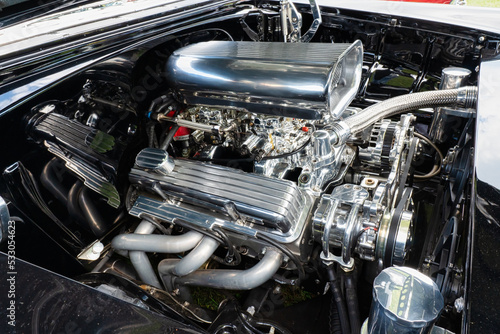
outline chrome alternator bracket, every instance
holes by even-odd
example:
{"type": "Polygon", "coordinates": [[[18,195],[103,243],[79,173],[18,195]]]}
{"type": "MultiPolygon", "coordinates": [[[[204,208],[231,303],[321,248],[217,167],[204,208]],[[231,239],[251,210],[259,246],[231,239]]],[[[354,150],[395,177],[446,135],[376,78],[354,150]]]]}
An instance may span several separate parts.
{"type": "Polygon", "coordinates": [[[313,218],[313,235],[316,241],[321,243],[322,249],[320,258],[327,266],[337,261],[343,269],[351,269],[354,263],[354,252],[363,260],[372,261],[376,260],[380,262],[382,268],[394,265],[403,265],[407,257],[412,240],[413,214],[411,197],[413,188],[405,188],[401,197],[395,208],[385,207],[381,208],[380,202],[384,199],[376,194],[383,192],[385,185],[381,184],[371,199],[368,191],[361,186],[350,184],[345,184],[335,188],[332,194],[322,196],[313,218]],[[334,248],[340,249],[340,256],[331,253],[334,248]]]}
{"type": "Polygon", "coordinates": [[[357,242],[358,236],[363,229],[363,225],[366,220],[361,213],[363,206],[369,195],[368,191],[360,186],[351,184],[344,184],[344,185],[336,187],[330,195],[323,195],[313,218],[313,234],[315,239],[321,243],[322,247],[322,256],[324,261],[333,261],[338,262],[344,266],[348,266],[352,261],[352,254],[357,242]],[[341,259],[337,260],[334,255],[330,253],[330,246],[341,247],[341,259]]]}

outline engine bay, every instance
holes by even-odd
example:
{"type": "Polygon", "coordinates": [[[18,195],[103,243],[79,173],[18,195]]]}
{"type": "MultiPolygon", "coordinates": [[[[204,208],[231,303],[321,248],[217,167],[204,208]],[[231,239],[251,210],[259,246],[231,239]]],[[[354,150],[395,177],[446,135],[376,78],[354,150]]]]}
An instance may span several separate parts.
{"type": "MultiPolygon", "coordinates": [[[[429,31],[392,26],[352,35],[338,26],[361,24],[357,17],[327,16],[311,42],[297,41],[282,5],[281,12],[277,6],[253,11],[242,19],[192,28],[161,42],[102,61],[65,82],[64,89],[50,88],[21,119],[28,146],[26,157],[4,168],[5,194],[13,204],[11,214],[35,223],[75,263],[59,272],[144,309],[149,306],[124,285],[112,280],[106,283],[91,277],[111,274],[127,280],[212,333],[313,333],[325,330],[332,332],[374,333],[400,327],[398,333],[411,333],[414,328],[459,333],[463,308],[468,211],[479,61],[476,51],[443,55],[438,65],[430,52],[412,52],[429,31]],[[308,329],[296,319],[296,328],[282,321],[301,308],[321,309],[328,299],[327,316],[308,329]],[[390,48],[380,51],[375,40],[383,35],[390,48]],[[232,327],[227,319],[237,315],[244,328],[232,327]],[[217,300],[209,308],[203,299],[217,300]],[[401,304],[391,304],[396,295],[401,304]]],[[[469,38],[456,36],[442,43],[469,42],[469,38]]]]}

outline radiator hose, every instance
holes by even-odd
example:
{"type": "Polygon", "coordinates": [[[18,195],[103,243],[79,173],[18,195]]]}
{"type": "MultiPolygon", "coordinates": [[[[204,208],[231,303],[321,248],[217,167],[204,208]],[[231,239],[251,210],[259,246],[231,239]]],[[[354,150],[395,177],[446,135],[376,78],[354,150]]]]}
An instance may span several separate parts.
{"type": "Polygon", "coordinates": [[[394,97],[375,104],[364,109],[360,112],[333,124],[332,129],[336,136],[336,144],[341,144],[346,142],[350,135],[366,129],[381,119],[390,117],[399,114],[422,108],[437,107],[454,105],[463,108],[475,108],[477,101],[477,87],[473,86],[466,86],[455,89],[420,92],[394,97]]]}

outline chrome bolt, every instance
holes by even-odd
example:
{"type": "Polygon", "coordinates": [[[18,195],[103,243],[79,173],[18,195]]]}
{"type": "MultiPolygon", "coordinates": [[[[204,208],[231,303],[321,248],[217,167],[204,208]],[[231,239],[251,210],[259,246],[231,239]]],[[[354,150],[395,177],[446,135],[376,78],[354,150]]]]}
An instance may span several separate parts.
{"type": "Polygon", "coordinates": [[[92,247],[92,253],[97,254],[99,254],[100,256],[100,254],[104,249],[104,245],[100,242],[95,243],[92,247]]]}
{"type": "Polygon", "coordinates": [[[457,312],[460,313],[464,310],[465,306],[465,301],[463,297],[458,297],[454,302],[454,307],[457,312]]]}
{"type": "Polygon", "coordinates": [[[256,311],[254,306],[249,306],[246,311],[252,316],[254,315],[256,311]]]}

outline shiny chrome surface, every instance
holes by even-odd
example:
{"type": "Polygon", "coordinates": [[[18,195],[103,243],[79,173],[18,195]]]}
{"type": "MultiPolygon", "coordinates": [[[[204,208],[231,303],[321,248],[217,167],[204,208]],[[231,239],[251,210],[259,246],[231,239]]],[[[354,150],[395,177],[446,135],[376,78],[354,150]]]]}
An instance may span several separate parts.
{"type": "Polygon", "coordinates": [[[160,175],[137,168],[132,169],[129,178],[132,184],[139,184],[151,189],[157,185],[167,194],[181,199],[185,202],[223,213],[227,213],[226,205],[232,203],[242,219],[250,223],[267,226],[286,234],[290,231],[294,231],[301,223],[301,217],[310,204],[307,194],[302,191],[291,181],[274,179],[244,172],[231,168],[181,159],[175,159],[176,166],[169,175],[160,175]]]}
{"type": "Polygon", "coordinates": [[[412,239],[412,231],[413,212],[409,211],[403,211],[400,218],[399,222],[398,231],[397,231],[393,254],[392,261],[394,265],[403,265],[406,259],[412,239]]]}
{"type": "MultiPolygon", "coordinates": [[[[175,191],[169,191],[168,195],[165,195],[168,193],[165,191],[164,196],[165,202],[166,200],[168,204],[176,205],[174,201],[177,199],[179,199],[179,197],[175,197],[176,193],[175,191]]],[[[359,208],[356,208],[356,210],[353,209],[350,211],[350,215],[348,217],[349,219],[353,219],[356,213],[358,212],[359,208]]],[[[329,30],[330,28],[333,32],[335,29],[335,28],[332,23],[336,21],[329,21],[331,25],[323,27],[325,28],[325,30],[331,31],[329,30]]],[[[422,59],[423,66],[426,66],[430,63],[425,60],[427,60],[427,56],[424,56],[422,59]]],[[[395,55],[399,58],[398,54],[404,53],[399,51],[402,50],[397,48],[396,48],[393,53],[395,55]]],[[[242,223],[238,221],[238,218],[234,219],[233,217],[234,221],[230,221],[229,224],[238,225],[236,224],[242,223]]],[[[326,18],[330,19],[335,16],[335,14],[331,15],[330,16],[330,12],[323,16],[326,18]]],[[[405,27],[398,26],[394,27],[394,29],[400,31],[398,30],[403,30],[407,28],[405,27]]],[[[413,58],[411,53],[407,53],[409,54],[404,54],[403,58],[404,57],[406,56],[409,59],[413,58]]],[[[410,45],[412,46],[407,48],[410,49],[415,46],[417,46],[415,49],[416,50],[415,53],[417,53],[418,52],[418,45],[410,45]]],[[[376,37],[381,36],[377,33],[378,36],[375,36],[371,39],[373,40],[377,40],[377,41],[381,40],[376,37]]],[[[423,31],[424,28],[421,27],[423,26],[419,26],[417,30],[417,32],[423,31]]],[[[303,240],[302,238],[298,239],[299,240],[309,241],[308,240],[308,236],[306,235],[303,240]]],[[[214,216],[213,212],[206,210],[209,212],[207,212],[209,216],[214,216]]],[[[376,55],[377,62],[379,60],[384,60],[383,58],[377,57],[380,55],[376,55]]],[[[329,233],[326,234],[327,237],[326,240],[328,244],[329,233]]],[[[307,251],[305,251],[300,254],[308,255],[307,251]]],[[[382,49],[387,50],[393,50],[390,48],[385,48],[385,47],[382,49]]],[[[473,38],[471,44],[475,44],[475,40],[473,38]]],[[[443,48],[443,53],[446,53],[447,49],[443,48]]],[[[155,190],[156,193],[162,193],[162,190],[159,191],[155,190]]],[[[400,24],[399,23],[398,20],[395,20],[396,25],[400,24]]],[[[407,165],[410,165],[409,162],[408,158],[406,161],[407,165]]],[[[189,29],[190,28],[194,30],[195,29],[192,25],[191,27],[185,29],[189,29]]],[[[440,50],[438,45],[434,50],[440,50]]],[[[352,181],[348,179],[349,181],[347,182],[351,182],[355,183],[358,181],[352,181]]],[[[359,101],[362,102],[369,102],[368,98],[367,100],[363,101],[359,101]]],[[[243,235],[242,234],[241,238],[245,238],[247,236],[243,235]]],[[[455,54],[452,54],[448,56],[451,58],[455,54]]],[[[191,22],[186,22],[186,26],[188,24],[191,24],[191,22]]],[[[325,38],[329,36],[325,35],[320,37],[323,37],[321,38],[325,37],[325,38]]],[[[378,19],[378,17],[373,16],[374,19],[378,19]]],[[[428,73],[431,75],[433,75],[432,71],[428,73]]],[[[237,215],[239,216],[238,211],[235,210],[237,215]]],[[[278,173],[273,173],[273,175],[278,175],[278,173]]],[[[259,228],[257,227],[251,226],[255,229],[259,228]]],[[[425,78],[424,77],[420,77],[420,78],[425,80],[425,78]]],[[[399,154],[403,154],[404,150],[403,152],[399,152],[399,154]]],[[[276,170],[282,170],[284,169],[280,169],[276,168],[276,170]]],[[[335,186],[338,187],[338,185],[336,182],[335,186]]],[[[433,68],[436,68],[438,66],[433,66],[433,68]]],[[[469,57],[469,54],[467,54],[466,57],[469,57]]],[[[342,13],[342,14],[338,16],[341,16],[345,13],[342,13]]],[[[184,21],[181,19],[179,19],[179,21],[184,21]]],[[[160,36],[158,37],[164,37],[159,34],[160,36]]],[[[311,232],[309,231],[311,230],[307,229],[308,232],[311,232]]],[[[180,32],[181,35],[184,32],[180,32]]],[[[450,32],[450,36],[452,33],[454,32],[450,32]]],[[[374,206],[370,206],[371,209],[374,206]]],[[[384,29],[384,33],[386,30],[387,29],[384,29]]],[[[354,34],[354,33],[350,35],[353,36],[354,34]]],[[[370,214],[372,211],[373,210],[370,210],[370,214]]],[[[199,17],[198,17],[195,19],[199,19],[199,17]]],[[[354,20],[352,21],[356,22],[356,20],[354,20]]],[[[378,24],[379,22],[377,21],[376,23],[378,24]]],[[[428,48],[426,49],[430,50],[430,48],[428,48]]],[[[310,149],[310,147],[309,147],[306,149],[310,149]]],[[[403,158],[403,163],[405,162],[403,158]]],[[[147,189],[148,187],[146,186],[145,188],[147,189]]],[[[390,27],[389,30],[392,30],[390,27]]],[[[231,201],[230,204],[233,204],[231,201]]],[[[349,18],[348,20],[351,22],[349,18]]],[[[225,24],[227,21],[223,23],[225,24]]],[[[419,25],[421,24],[419,21],[419,25]]],[[[333,37],[332,35],[329,37],[333,37]]],[[[440,206],[436,206],[436,208],[438,207],[440,206]]],[[[287,268],[285,269],[289,269],[291,268],[287,268]]],[[[456,61],[459,62],[460,60],[456,61]]],[[[340,160],[340,156],[339,159],[337,160],[340,160]]],[[[304,9],[302,8],[301,8],[302,10],[304,9]]],[[[308,13],[307,13],[308,15],[310,14],[308,13]]],[[[385,19],[385,18],[386,17],[382,18],[385,19]]],[[[386,24],[384,23],[383,23],[381,24],[386,24]]],[[[154,42],[152,41],[151,41],[149,42],[154,42]]],[[[466,59],[471,59],[469,58],[468,58],[466,59]]],[[[234,206],[233,206],[231,207],[236,207],[234,206]]],[[[225,215],[224,218],[226,218],[225,215]]],[[[370,230],[369,230],[367,231],[372,231],[370,230]]],[[[197,23],[200,21],[196,22],[197,23]]],[[[124,44],[125,46],[125,41],[124,44]]],[[[271,233],[273,232],[272,230],[271,233]]],[[[298,240],[297,243],[299,242],[298,240]]]]}
{"type": "Polygon", "coordinates": [[[369,141],[368,147],[359,149],[359,158],[365,163],[380,168],[380,167],[387,168],[389,167],[389,157],[396,134],[401,130],[397,122],[392,122],[388,119],[386,119],[373,125],[369,141]]]}
{"type": "Polygon", "coordinates": [[[234,290],[249,290],[258,287],[270,279],[275,274],[282,264],[283,258],[283,254],[277,250],[273,249],[267,249],[262,259],[257,264],[250,268],[245,270],[215,269],[199,270],[182,277],[173,278],[173,284],[166,281],[171,280],[169,273],[172,271],[171,266],[177,264],[174,262],[161,262],[159,266],[159,271],[166,286],[181,285],[196,286],[200,286],[223,289],[234,290]]]}
{"type": "Polygon", "coordinates": [[[390,266],[395,265],[399,266],[404,264],[407,259],[408,251],[412,243],[413,235],[413,222],[414,218],[412,208],[412,197],[413,189],[408,187],[403,190],[400,201],[395,209],[386,209],[380,220],[378,231],[378,236],[376,242],[375,254],[378,259],[382,259],[385,266],[390,266]]]}
{"type": "Polygon", "coordinates": [[[278,115],[306,119],[319,119],[326,115],[338,118],[356,94],[361,77],[362,47],[360,41],[350,44],[286,43],[214,41],[194,44],[177,50],[170,56],[166,68],[167,80],[185,104],[210,106],[245,110],[251,112],[278,115]]]}
{"type": "Polygon", "coordinates": [[[242,147],[242,149],[249,153],[257,153],[258,151],[259,150],[263,148],[266,142],[266,140],[260,136],[252,134],[243,142],[242,147]]]}
{"type": "MultiPolygon", "coordinates": [[[[251,155],[255,157],[254,168],[254,173],[270,177],[282,179],[289,173],[297,169],[302,169],[299,185],[302,189],[316,196],[320,195],[324,186],[337,176],[342,166],[348,165],[354,158],[355,151],[344,145],[333,146],[336,141],[335,132],[324,130],[316,130],[316,125],[321,125],[324,120],[318,121],[311,121],[274,115],[255,114],[234,110],[225,110],[220,108],[197,106],[188,109],[176,118],[177,125],[181,120],[196,119],[198,130],[202,126],[214,133],[218,131],[220,146],[230,147],[243,155],[251,155]]],[[[211,159],[217,147],[212,145],[211,140],[206,140],[206,145],[200,154],[202,158],[211,159]]],[[[193,138],[200,144],[206,138],[197,134],[193,138]]],[[[352,113],[353,109],[348,107],[344,113],[352,113]]]]}
{"type": "MultiPolygon", "coordinates": [[[[457,120],[452,116],[460,116],[471,117],[473,113],[469,109],[447,108],[440,107],[435,109],[431,126],[429,132],[429,136],[433,141],[437,141],[439,143],[446,141],[453,132],[453,128],[456,126],[457,120]]],[[[470,70],[464,68],[452,67],[442,69],[440,89],[455,89],[466,85],[467,81],[471,74],[470,70]]],[[[466,99],[466,94],[462,94],[458,97],[461,99],[466,99]]]]}
{"type": "Polygon", "coordinates": [[[473,86],[466,86],[455,89],[428,91],[397,96],[372,105],[364,109],[360,112],[350,116],[340,121],[336,122],[334,128],[337,133],[337,137],[343,140],[349,138],[349,135],[359,132],[371,126],[381,119],[388,118],[400,114],[411,112],[418,109],[424,108],[444,106],[456,106],[462,108],[475,108],[477,101],[477,87],[473,86]]]}
{"type": "Polygon", "coordinates": [[[114,208],[118,208],[120,204],[120,197],[114,185],[110,183],[100,171],[77,158],[67,155],[57,146],[45,140],[45,146],[47,147],[48,151],[65,161],[65,166],[83,180],[85,186],[107,198],[107,203],[114,208]]]}
{"type": "MultiPolygon", "coordinates": [[[[185,120],[196,119],[196,128],[200,130],[219,134],[224,146],[235,146],[235,136],[241,137],[243,132],[251,134],[240,145],[234,148],[246,154],[251,152],[263,156],[270,156],[293,152],[306,143],[310,136],[310,130],[307,125],[311,126],[310,122],[305,120],[270,115],[258,114],[254,114],[233,110],[226,110],[219,108],[198,107],[190,108],[179,115],[176,120],[177,124],[191,128],[195,128],[187,124],[185,120]]],[[[270,176],[272,169],[265,166],[263,172],[257,171],[257,173],[270,176]]],[[[292,161],[289,159],[278,159],[281,161],[287,160],[291,165],[298,164],[296,157],[292,157],[292,161]]],[[[210,156],[208,152],[203,152],[204,156],[210,156]]],[[[200,141],[204,138],[196,138],[200,141]]],[[[296,166],[290,166],[291,170],[296,166]]]]}
{"type": "Polygon", "coordinates": [[[163,201],[150,198],[143,196],[139,196],[133,205],[129,212],[133,216],[140,218],[144,214],[146,214],[167,222],[172,222],[176,220],[184,220],[195,224],[201,227],[209,230],[213,227],[218,226],[222,226],[227,230],[241,235],[250,236],[255,236],[257,231],[280,243],[290,243],[295,241],[300,235],[305,226],[307,217],[312,204],[309,201],[302,214],[289,231],[285,233],[275,229],[255,224],[236,222],[232,221],[227,217],[199,207],[182,203],[178,203],[174,204],[163,201]]]}
{"type": "Polygon", "coordinates": [[[323,160],[330,158],[334,154],[332,146],[334,139],[329,131],[323,130],[316,130],[312,135],[312,139],[313,155],[317,158],[323,160]]]}
{"type": "Polygon", "coordinates": [[[436,320],[444,306],[444,301],[439,289],[432,279],[414,269],[406,267],[391,267],[385,269],[375,278],[373,292],[373,300],[369,318],[366,327],[367,333],[372,334],[378,333],[397,334],[419,334],[430,333],[436,320]]]}
{"type": "Polygon", "coordinates": [[[295,6],[292,1],[288,0],[282,0],[280,3],[280,15],[283,38],[284,42],[299,42],[301,37],[302,16],[297,10],[295,6]]]}
{"type": "Polygon", "coordinates": [[[320,196],[325,186],[332,180],[337,177],[343,164],[349,165],[353,161],[355,153],[351,148],[346,145],[334,146],[336,139],[335,132],[326,130],[316,130],[312,136],[312,148],[309,153],[302,166],[302,172],[299,178],[299,184],[302,188],[307,190],[316,196],[320,196]]]}
{"type": "Polygon", "coordinates": [[[321,12],[318,3],[314,0],[309,0],[311,11],[313,17],[313,21],[310,27],[306,32],[301,38],[301,42],[307,43],[311,41],[322,22],[321,12]]]}
{"type": "MultiPolygon", "coordinates": [[[[65,116],[54,112],[56,108],[54,104],[49,103],[29,119],[27,130],[31,138],[44,144],[48,151],[65,162],[66,167],[84,181],[85,186],[107,198],[110,206],[117,208],[120,204],[120,197],[113,183],[119,163],[105,154],[114,150],[116,146],[115,138],[105,132],[91,128],[65,116]]],[[[53,166],[47,164],[41,183],[63,203],[67,203],[66,192],[59,182],[58,178],[51,171],[53,166]]],[[[97,228],[96,235],[100,235],[105,229],[97,228]]]]}
{"type": "Polygon", "coordinates": [[[345,266],[345,265],[351,262],[353,249],[364,259],[373,260],[373,252],[375,248],[375,239],[376,235],[372,234],[370,238],[367,238],[371,231],[364,231],[367,234],[363,240],[358,236],[363,229],[368,227],[377,226],[378,222],[376,216],[371,218],[369,212],[363,215],[363,208],[370,208],[369,192],[360,186],[351,184],[344,184],[344,185],[336,187],[330,195],[323,195],[314,214],[312,228],[314,238],[321,243],[323,252],[322,255],[325,259],[332,258],[329,254],[331,247],[341,248],[341,261],[336,261],[345,266]],[[366,243],[358,245],[358,241],[362,240],[366,243]],[[367,250],[371,248],[371,252],[367,250]]]}
{"type": "Polygon", "coordinates": [[[465,68],[453,67],[449,67],[442,70],[442,75],[441,80],[440,89],[449,89],[458,88],[465,85],[467,80],[471,74],[471,71],[465,68]]]}
{"type": "Polygon", "coordinates": [[[175,166],[174,159],[168,155],[166,151],[162,149],[150,148],[144,148],[136,157],[135,163],[138,167],[154,172],[164,175],[167,175],[172,172],[175,166]]]}

